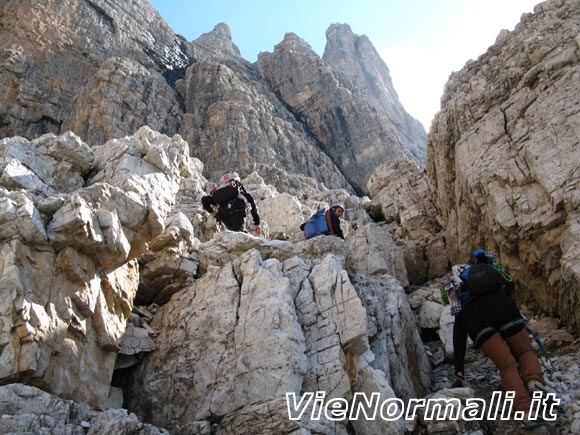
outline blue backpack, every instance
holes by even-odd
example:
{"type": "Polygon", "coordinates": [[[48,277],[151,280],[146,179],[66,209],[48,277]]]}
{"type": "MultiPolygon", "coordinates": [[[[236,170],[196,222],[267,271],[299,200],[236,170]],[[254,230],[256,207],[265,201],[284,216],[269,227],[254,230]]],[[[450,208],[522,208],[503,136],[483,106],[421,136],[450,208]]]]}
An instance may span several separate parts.
{"type": "Polygon", "coordinates": [[[326,209],[322,209],[312,216],[304,225],[304,232],[306,239],[310,239],[319,235],[326,235],[331,234],[327,220],[326,209]]]}

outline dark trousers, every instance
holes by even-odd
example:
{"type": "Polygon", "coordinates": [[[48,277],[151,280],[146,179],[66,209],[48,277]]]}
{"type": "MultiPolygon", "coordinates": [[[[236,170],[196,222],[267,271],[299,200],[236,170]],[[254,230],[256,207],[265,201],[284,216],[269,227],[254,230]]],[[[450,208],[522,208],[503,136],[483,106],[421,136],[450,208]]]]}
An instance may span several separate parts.
{"type": "Polygon", "coordinates": [[[226,227],[226,228],[232,231],[236,231],[238,232],[243,231],[246,217],[245,211],[241,210],[236,210],[224,216],[219,216],[226,227]]]}
{"type": "Polygon", "coordinates": [[[246,216],[246,204],[244,200],[239,197],[224,204],[220,205],[219,217],[221,221],[226,227],[228,230],[235,231],[244,231],[245,220],[246,216]]]}

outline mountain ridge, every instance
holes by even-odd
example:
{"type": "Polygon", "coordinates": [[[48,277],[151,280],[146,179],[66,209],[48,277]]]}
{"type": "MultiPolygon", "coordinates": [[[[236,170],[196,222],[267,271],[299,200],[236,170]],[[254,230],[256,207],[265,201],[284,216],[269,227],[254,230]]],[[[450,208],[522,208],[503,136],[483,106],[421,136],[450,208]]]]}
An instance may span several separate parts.
{"type": "MultiPolygon", "coordinates": [[[[0,137],[19,135],[31,139],[47,132],[58,134],[72,130],[90,145],[133,134],[139,127],[146,125],[169,135],[177,133],[186,138],[193,150],[200,146],[206,150],[205,163],[209,176],[217,176],[224,170],[255,161],[319,179],[331,188],[342,187],[363,193],[374,165],[352,164],[356,157],[343,162],[340,156],[345,150],[338,137],[331,138],[321,133],[324,121],[309,122],[280,96],[269,90],[275,77],[264,78],[259,60],[253,64],[243,59],[233,41],[228,25],[220,22],[211,31],[190,42],[173,32],[147,0],[124,2],[113,0],[95,0],[67,5],[51,1],[42,5],[8,0],[0,8],[1,15],[18,17],[11,25],[2,27],[0,49],[6,60],[0,70],[2,80],[0,104],[0,137]],[[242,89],[247,106],[232,106],[223,113],[230,129],[208,123],[207,113],[197,115],[189,112],[186,78],[197,80],[188,70],[204,60],[229,67],[242,89]],[[251,111],[252,106],[261,107],[256,113],[251,111]],[[317,165],[308,165],[305,161],[316,161],[317,165]],[[272,159],[272,155],[279,155],[281,160],[272,159]],[[52,30],[38,32],[39,27],[52,30]],[[25,22],[27,13],[33,17],[25,22]],[[46,49],[50,56],[42,56],[46,49]],[[236,127],[238,118],[243,122],[236,127]]],[[[421,160],[426,136],[420,125],[402,122],[378,116],[356,95],[340,97],[352,108],[340,108],[344,135],[356,138],[352,145],[364,150],[369,159],[388,159],[399,155],[401,148],[409,147],[408,156],[421,160]],[[362,128],[360,119],[366,119],[366,129],[362,128]]],[[[220,96],[220,86],[230,86],[220,74],[205,78],[214,84],[204,89],[210,94],[195,94],[209,105],[228,105],[226,93],[220,96]]],[[[391,113],[406,113],[397,99],[382,104],[395,106],[391,113]]],[[[315,54],[310,74],[316,74],[316,64],[324,61],[315,54]]],[[[333,96],[327,95],[322,103],[329,104],[333,96]]],[[[392,86],[388,79],[385,86],[392,86]]]]}

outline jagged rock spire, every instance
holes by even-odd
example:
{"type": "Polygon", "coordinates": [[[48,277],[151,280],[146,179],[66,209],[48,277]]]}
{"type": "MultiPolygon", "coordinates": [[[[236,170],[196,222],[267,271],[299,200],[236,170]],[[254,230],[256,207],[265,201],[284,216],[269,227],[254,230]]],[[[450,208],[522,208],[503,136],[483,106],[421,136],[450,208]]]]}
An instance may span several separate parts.
{"type": "Polygon", "coordinates": [[[425,158],[426,133],[420,122],[407,113],[400,101],[392,81],[388,67],[380,56],[368,37],[355,35],[347,24],[331,24],[326,33],[327,42],[324,53],[323,59],[331,65],[339,78],[362,100],[370,103],[382,118],[384,123],[398,139],[403,149],[409,157],[423,163],[425,158]]]}

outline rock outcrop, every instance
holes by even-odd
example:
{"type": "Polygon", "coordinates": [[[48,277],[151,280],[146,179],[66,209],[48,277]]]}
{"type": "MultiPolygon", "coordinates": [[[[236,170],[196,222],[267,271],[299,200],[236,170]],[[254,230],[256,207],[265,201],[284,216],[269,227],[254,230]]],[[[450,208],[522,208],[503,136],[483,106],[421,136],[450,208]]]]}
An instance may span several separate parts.
{"type": "Polygon", "coordinates": [[[0,360],[0,378],[3,382],[26,382],[63,397],[103,408],[107,401],[117,352],[120,348],[139,283],[139,269],[137,261],[147,250],[149,243],[163,233],[169,213],[173,209],[182,176],[192,177],[194,171],[186,143],[176,136],[173,140],[142,127],[134,137],[111,141],[92,149],[72,133],[59,136],[47,134],[31,142],[18,137],[0,141],[0,245],[1,258],[0,277],[2,338],[0,360]]]}
{"type": "MultiPolygon", "coordinates": [[[[287,416],[286,394],[325,391],[329,398],[351,399],[356,391],[378,391],[383,400],[396,397],[409,398],[424,394],[428,386],[429,362],[423,349],[411,345],[419,338],[413,314],[400,283],[385,273],[381,277],[371,278],[362,274],[352,283],[346,271],[345,242],[332,236],[298,243],[260,240],[249,235],[225,232],[200,246],[199,255],[203,276],[191,286],[181,291],[162,307],[150,326],[158,332],[156,350],[150,353],[137,368],[130,391],[127,395],[129,408],[147,421],[175,430],[218,422],[217,433],[268,433],[275,426],[279,432],[302,429],[309,434],[313,423],[327,425],[320,433],[341,433],[335,421],[315,422],[307,415],[299,421],[290,421],[287,416]],[[244,429],[239,423],[248,421],[246,415],[254,416],[251,425],[244,429]]],[[[376,421],[375,430],[402,434],[401,422],[376,421]]]]}
{"type": "Polygon", "coordinates": [[[91,144],[105,143],[108,139],[122,137],[145,125],[157,131],[174,132],[178,130],[182,115],[176,92],[159,72],[149,69],[137,61],[124,57],[110,57],[101,64],[96,72],[88,78],[87,83],[79,91],[72,108],[72,113],[63,123],[63,129],[73,131],[83,138],[88,138],[91,144]]]}
{"type": "MultiPolygon", "coordinates": [[[[73,127],[83,129],[74,132],[90,145],[99,144],[106,140],[131,134],[139,127],[157,119],[161,123],[150,126],[163,131],[172,125],[164,125],[166,107],[162,104],[159,116],[151,114],[156,105],[143,105],[150,90],[147,85],[166,79],[174,82],[191,62],[186,41],[175,35],[147,0],[122,1],[94,0],[84,2],[51,0],[44,2],[10,0],[0,3],[0,56],[2,66],[0,70],[0,137],[19,135],[32,139],[49,132],[60,134],[73,127]],[[122,58],[125,64],[119,72],[111,71],[112,65],[105,62],[112,57],[122,58]],[[120,102],[122,95],[129,106],[105,107],[108,100],[120,102]],[[131,78],[130,70],[137,71],[141,68],[148,69],[147,74],[141,71],[131,78]],[[91,125],[87,128],[80,125],[90,115],[91,125]],[[121,119],[108,129],[108,123],[117,116],[121,119]],[[103,138],[100,134],[113,132],[118,135],[103,138]],[[129,109],[134,119],[127,119],[129,109]],[[138,84],[139,75],[143,81],[138,84]]],[[[164,90],[165,98],[177,107],[176,92],[164,90]]]]}
{"type": "Polygon", "coordinates": [[[369,180],[367,186],[373,198],[366,208],[375,221],[384,221],[389,227],[393,237],[401,247],[401,256],[404,260],[410,284],[422,284],[427,281],[444,275],[449,268],[449,262],[444,235],[438,217],[438,213],[433,201],[433,194],[424,171],[413,161],[402,159],[386,163],[376,168],[369,180]]]}
{"type": "Polygon", "coordinates": [[[389,69],[367,37],[355,35],[347,24],[332,24],[326,32],[327,42],[323,56],[323,60],[330,64],[337,74],[338,79],[351,89],[358,99],[370,103],[384,120],[384,124],[391,127],[393,135],[401,145],[404,152],[414,160],[424,163],[425,155],[426,132],[421,124],[407,113],[400,102],[390,76],[389,69]]]}
{"type": "Polygon", "coordinates": [[[278,97],[289,107],[299,120],[307,126],[325,151],[339,167],[358,193],[366,192],[366,182],[377,161],[404,156],[404,152],[400,143],[371,104],[359,98],[338,79],[332,67],[321,59],[306,42],[293,33],[288,33],[282,42],[276,46],[273,53],[261,53],[258,62],[259,69],[278,97]]]}
{"type": "Polygon", "coordinates": [[[580,12],[577,1],[553,0],[536,6],[535,13],[525,15],[513,32],[502,32],[493,46],[482,56],[451,76],[442,99],[442,110],[436,117],[429,135],[427,154],[427,172],[433,185],[444,226],[450,257],[453,262],[465,262],[473,248],[483,247],[497,252],[518,283],[518,298],[536,309],[557,316],[580,331],[580,272],[577,259],[580,255],[580,207],[578,157],[580,122],[579,100],[580,90],[580,12]]]}
{"type": "Polygon", "coordinates": [[[283,168],[288,172],[306,174],[330,186],[352,189],[340,170],[296,121],[291,113],[265,88],[264,84],[240,72],[237,64],[228,66],[211,60],[200,60],[188,69],[184,80],[178,83],[185,107],[180,133],[192,146],[196,155],[204,155],[208,174],[217,179],[228,168],[242,169],[257,164],[283,168]]]}
{"type": "Polygon", "coordinates": [[[100,413],[93,410],[87,405],[65,400],[47,393],[34,387],[17,384],[0,386],[0,429],[1,433],[39,434],[46,433],[58,435],[62,434],[95,435],[109,433],[117,435],[129,435],[133,434],[148,435],[169,435],[168,431],[140,422],[135,415],[120,409],[111,409],[100,413]]]}
{"type": "MultiPolygon", "coordinates": [[[[299,178],[293,180],[302,196],[279,192],[254,172],[242,180],[261,208],[264,227],[289,240],[266,240],[242,233],[216,232],[215,222],[201,210],[200,199],[208,185],[200,160],[189,158],[187,145],[177,134],[173,139],[143,127],[135,135],[91,148],[72,133],[42,136],[32,142],[18,137],[0,141],[0,180],[2,187],[0,223],[2,302],[0,322],[4,331],[0,357],[2,382],[26,383],[98,409],[124,404],[146,421],[174,430],[202,430],[219,422],[217,430],[238,433],[269,433],[274,428],[301,428],[305,431],[333,434],[345,430],[341,424],[328,419],[318,421],[307,415],[299,421],[288,420],[285,394],[324,391],[331,397],[349,401],[356,392],[378,392],[383,399],[421,397],[428,389],[429,364],[424,348],[413,344],[420,340],[416,322],[402,286],[407,286],[405,265],[387,228],[366,216],[361,199],[344,190],[310,190],[317,183],[299,178]],[[348,207],[348,221],[343,224],[350,243],[329,235],[305,241],[298,226],[316,209],[338,199],[348,207]],[[293,218],[280,221],[280,208],[284,208],[293,218]],[[251,416],[255,419],[248,429],[241,429],[251,416]],[[176,205],[178,198],[188,198],[188,203],[176,205]]],[[[359,431],[402,433],[402,422],[359,422],[359,431]]],[[[91,427],[130,427],[134,418],[110,412],[91,427]]],[[[16,418],[8,427],[17,427],[21,422],[16,418]]],[[[33,417],[31,425],[41,424],[33,417]]]]}

